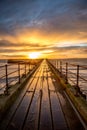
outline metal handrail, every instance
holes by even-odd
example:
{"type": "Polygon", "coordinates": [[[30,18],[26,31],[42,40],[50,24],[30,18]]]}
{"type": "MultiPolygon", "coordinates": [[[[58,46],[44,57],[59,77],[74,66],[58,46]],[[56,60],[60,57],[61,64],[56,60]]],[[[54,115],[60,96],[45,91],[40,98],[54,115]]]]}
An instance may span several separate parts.
{"type": "Polygon", "coordinates": [[[19,63],[6,64],[2,66],[0,66],[1,72],[3,69],[3,74],[1,74],[0,79],[1,84],[0,91],[3,90],[4,93],[7,94],[8,94],[8,90],[10,86],[11,83],[15,81],[16,84],[16,82],[20,83],[21,82],[21,78],[25,76],[26,78],[26,75],[30,72],[30,68],[33,69],[36,64],[38,63],[39,65],[40,61],[36,61],[38,62],[34,64],[33,64],[29,62],[30,63],[25,62],[19,63]],[[8,67],[10,66],[13,67],[15,64],[15,68],[14,69],[16,70],[11,70],[13,69],[8,67]],[[14,73],[16,76],[16,80],[14,77],[14,73]],[[21,66],[22,64],[22,68],[21,66]],[[18,82],[17,80],[18,78],[18,82]]]}
{"type": "Polygon", "coordinates": [[[86,70],[87,72],[87,65],[79,65],[66,62],[64,62],[61,60],[49,60],[50,63],[60,72],[62,76],[64,76],[65,81],[66,79],[66,83],[68,83],[72,85],[73,86],[70,82],[70,81],[74,82],[76,87],[77,87],[76,91],[79,91],[76,93],[80,93],[78,92],[82,93],[80,89],[81,85],[83,82],[81,81],[84,81],[87,85],[87,74],[84,79],[84,75],[81,74],[82,69],[83,70],[86,70]],[[73,72],[74,69],[75,72],[73,72]],[[72,77],[73,75],[73,79],[72,77]]]}

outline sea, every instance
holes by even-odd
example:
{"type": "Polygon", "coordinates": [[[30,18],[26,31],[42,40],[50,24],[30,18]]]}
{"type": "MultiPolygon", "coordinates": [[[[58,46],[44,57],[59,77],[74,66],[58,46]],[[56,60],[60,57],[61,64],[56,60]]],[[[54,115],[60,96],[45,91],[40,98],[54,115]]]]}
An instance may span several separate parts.
{"type": "MultiPolygon", "coordinates": [[[[66,72],[65,72],[66,69],[65,67],[66,67],[65,64],[63,64],[63,63],[66,63],[66,62],[70,64],[76,65],[75,66],[70,65],[68,66],[68,82],[73,86],[76,86],[77,83],[77,80],[76,79],[77,79],[77,65],[80,65],[81,67],[79,67],[80,70],[79,70],[79,87],[80,87],[80,90],[85,95],[87,96],[87,58],[78,58],[78,59],[54,59],[53,61],[56,62],[56,61],[59,61],[60,62],[60,60],[63,62],[62,65],[63,65],[63,69],[62,69],[62,72],[65,76],[66,72]]],[[[5,82],[6,82],[6,80],[5,77],[2,76],[5,75],[6,71],[5,71],[5,67],[1,67],[1,66],[5,66],[5,64],[8,64],[8,60],[0,60],[0,94],[2,94],[4,92],[6,83],[5,82]]],[[[10,85],[12,85],[15,84],[16,82],[18,82],[18,72],[12,73],[13,71],[17,71],[18,68],[18,65],[13,65],[11,66],[9,64],[8,71],[9,73],[12,73],[11,75],[9,76],[9,84],[11,82],[11,84],[10,85]],[[11,81],[13,81],[12,83],[11,81]]],[[[24,70],[21,70],[21,75],[24,73],[24,70]]],[[[24,66],[21,66],[21,68],[24,66]]],[[[55,66],[56,67],[56,66],[55,66]]]]}
{"type": "Polygon", "coordinates": [[[0,66],[2,66],[6,64],[7,64],[8,60],[0,60],[0,66]]]}
{"type": "MultiPolygon", "coordinates": [[[[0,94],[3,94],[6,88],[6,70],[6,66],[4,65],[7,65],[7,72],[9,75],[7,77],[8,77],[8,81],[9,87],[10,87],[15,84],[19,81],[18,76],[19,76],[18,73],[18,64],[14,64],[8,63],[8,60],[0,60],[0,94]]],[[[25,66],[26,65],[22,64],[20,66],[21,71],[20,72],[20,76],[22,77],[25,72],[25,66]]],[[[28,64],[26,67],[26,74],[28,72],[29,68],[28,64]]]]}
{"type": "Polygon", "coordinates": [[[56,59],[50,62],[61,72],[61,66],[62,66],[62,72],[63,76],[66,76],[66,63],[68,63],[68,69],[67,73],[69,73],[67,75],[68,79],[68,83],[72,85],[72,86],[76,88],[76,86],[79,86],[79,89],[81,92],[86,98],[87,101],[87,58],[77,58],[79,59],[75,58],[77,59],[59,59],[61,60],[56,59]],[[79,69],[77,72],[77,68],[79,64],[79,69]],[[77,73],[80,73],[78,75],[80,76],[77,77],[77,73]],[[60,60],[62,63],[61,62],[62,65],[60,66],[60,60]],[[77,82],[77,78],[78,78],[78,81],[80,82],[77,82]]]}

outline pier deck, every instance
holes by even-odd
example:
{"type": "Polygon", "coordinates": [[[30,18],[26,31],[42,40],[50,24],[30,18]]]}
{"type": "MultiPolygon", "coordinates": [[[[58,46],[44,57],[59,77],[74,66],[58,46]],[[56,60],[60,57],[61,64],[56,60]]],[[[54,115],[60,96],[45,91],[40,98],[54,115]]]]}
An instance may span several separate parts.
{"type": "Polygon", "coordinates": [[[5,119],[1,122],[0,126],[0,130],[77,130],[77,128],[80,130],[84,130],[84,129],[80,121],[70,104],[60,85],[56,80],[53,74],[47,64],[46,61],[43,61],[39,68],[36,71],[32,76],[23,90],[11,108],[8,112],[8,113],[5,117],[5,119]]]}

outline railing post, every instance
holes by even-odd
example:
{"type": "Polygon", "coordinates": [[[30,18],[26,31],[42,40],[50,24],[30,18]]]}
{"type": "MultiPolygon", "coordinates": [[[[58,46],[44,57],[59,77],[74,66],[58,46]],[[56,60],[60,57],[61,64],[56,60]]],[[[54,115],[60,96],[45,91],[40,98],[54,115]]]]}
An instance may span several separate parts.
{"type": "Polygon", "coordinates": [[[55,69],[56,67],[56,59],[55,61],[55,69]]]}
{"type": "Polygon", "coordinates": [[[62,75],[62,61],[60,61],[60,72],[62,75]]]}
{"type": "Polygon", "coordinates": [[[57,68],[59,72],[59,60],[58,62],[58,65],[57,68]]]}
{"type": "Polygon", "coordinates": [[[57,70],[58,68],[58,59],[57,61],[57,70]]]}
{"type": "Polygon", "coordinates": [[[61,60],[60,62],[60,73],[61,71],[61,60]]]}
{"type": "Polygon", "coordinates": [[[57,61],[56,59],[56,64],[55,68],[57,69],[57,61]]]}
{"type": "Polygon", "coordinates": [[[79,65],[77,65],[77,72],[76,85],[76,95],[78,95],[79,89],[79,65]]]}
{"type": "Polygon", "coordinates": [[[31,63],[30,65],[30,71],[31,69],[31,63]]]}
{"type": "Polygon", "coordinates": [[[54,60],[54,66],[56,69],[56,60],[54,60]]]}
{"type": "Polygon", "coordinates": [[[29,73],[30,71],[30,63],[28,64],[29,68],[29,73]]]}
{"type": "Polygon", "coordinates": [[[18,63],[18,72],[19,84],[20,82],[20,63],[18,63]]]}
{"type": "Polygon", "coordinates": [[[68,82],[68,63],[66,63],[66,85],[68,82]]]}
{"type": "Polygon", "coordinates": [[[77,65],[77,87],[79,87],[79,65],[77,65]]]}
{"type": "Polygon", "coordinates": [[[8,67],[6,63],[5,67],[6,79],[6,88],[4,92],[7,96],[8,94],[8,67]]]}
{"type": "Polygon", "coordinates": [[[54,66],[56,69],[56,59],[54,62],[54,66]]]}
{"type": "Polygon", "coordinates": [[[25,64],[25,78],[26,76],[26,62],[25,64]]]}

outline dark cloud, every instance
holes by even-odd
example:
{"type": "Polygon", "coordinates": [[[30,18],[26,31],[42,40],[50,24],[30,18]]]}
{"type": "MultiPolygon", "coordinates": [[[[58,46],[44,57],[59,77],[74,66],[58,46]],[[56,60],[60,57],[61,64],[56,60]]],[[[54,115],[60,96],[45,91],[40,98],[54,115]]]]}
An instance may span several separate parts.
{"type": "Polygon", "coordinates": [[[4,40],[0,40],[0,47],[4,47],[9,46],[7,47],[12,46],[12,43],[8,42],[10,41],[4,40]]]}
{"type": "Polygon", "coordinates": [[[41,45],[38,43],[13,43],[6,40],[0,40],[0,49],[2,47],[6,48],[4,47],[38,47],[36,48],[41,47],[39,48],[43,47],[42,48],[44,47],[45,49],[46,45],[41,45]]]}
{"type": "Polygon", "coordinates": [[[22,58],[20,59],[24,58],[24,60],[26,56],[22,55],[15,55],[15,57],[14,57],[14,53],[13,55],[4,55],[2,54],[3,57],[7,57],[9,60],[9,58],[16,58],[14,59],[19,58],[19,59],[22,58]]]}
{"type": "Polygon", "coordinates": [[[0,5],[0,33],[5,33],[14,34],[15,32],[15,28],[21,28],[26,27],[31,28],[35,27],[37,28],[44,29],[45,27],[45,31],[55,31],[59,32],[60,31],[65,32],[72,30],[70,31],[74,31],[74,32],[82,29],[83,31],[87,25],[87,0],[69,0],[65,1],[61,0],[62,1],[54,0],[46,0],[48,1],[38,0],[17,0],[14,1],[10,0],[3,0],[3,3],[1,0],[0,5]],[[84,27],[83,25],[82,23],[84,23],[84,27]]]}

